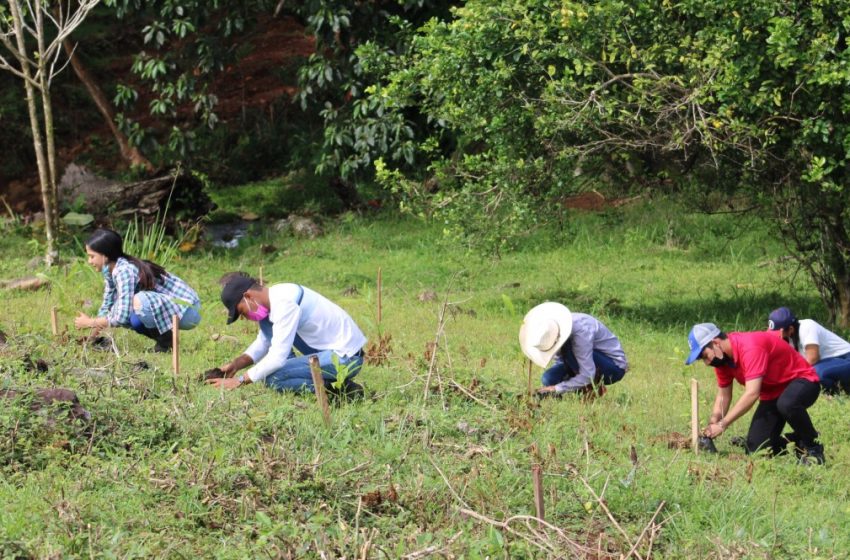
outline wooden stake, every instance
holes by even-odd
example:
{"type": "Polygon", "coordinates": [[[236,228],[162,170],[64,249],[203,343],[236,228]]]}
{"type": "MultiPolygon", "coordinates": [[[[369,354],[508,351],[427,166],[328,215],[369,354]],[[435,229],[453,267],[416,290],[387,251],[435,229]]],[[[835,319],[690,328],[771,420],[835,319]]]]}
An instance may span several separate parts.
{"type": "Polygon", "coordinates": [[[262,264],[259,268],[259,277],[258,279],[261,286],[263,285],[263,267],[262,264]]]}
{"type": "Polygon", "coordinates": [[[317,356],[314,355],[309,357],[309,364],[314,385],[316,397],[322,413],[325,424],[329,428],[331,424],[331,420],[328,402],[321,370],[317,356]]]}
{"type": "Polygon", "coordinates": [[[51,309],[51,324],[52,332],[53,336],[58,336],[59,333],[58,328],[58,324],[57,307],[53,306],[51,309]]]}
{"type": "Polygon", "coordinates": [[[179,375],[179,317],[175,313],[172,317],[172,363],[174,375],[179,375]]]}
{"type": "Polygon", "coordinates": [[[532,364],[531,360],[527,360],[527,393],[530,398],[533,394],[532,385],[532,364]]]}
{"type": "Polygon", "coordinates": [[[695,379],[691,379],[691,431],[692,447],[695,454],[699,454],[699,426],[698,381],[695,379]]]}
{"type": "Polygon", "coordinates": [[[379,266],[377,274],[377,321],[379,326],[382,320],[382,268],[379,266]]]}
{"type": "Polygon", "coordinates": [[[542,475],[542,466],[538,463],[532,464],[532,475],[534,492],[534,496],[536,516],[539,521],[545,521],[542,475]]]}

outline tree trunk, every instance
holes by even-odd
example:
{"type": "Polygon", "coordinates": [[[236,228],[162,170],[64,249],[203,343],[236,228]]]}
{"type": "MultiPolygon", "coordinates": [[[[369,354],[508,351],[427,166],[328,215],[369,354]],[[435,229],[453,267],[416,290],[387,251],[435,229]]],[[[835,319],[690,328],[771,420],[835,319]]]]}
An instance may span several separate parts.
{"type": "Polygon", "coordinates": [[[140,166],[149,172],[153,170],[153,165],[137,148],[131,145],[126,135],[121,132],[115,123],[115,114],[112,106],[92,75],[91,75],[79,56],[75,53],[75,49],[69,40],[64,40],[63,45],[64,49],[68,56],[73,70],[88,92],[107,124],[118,145],[122,159],[130,165],[136,167],[140,166]]]}
{"type": "Polygon", "coordinates": [[[55,208],[55,192],[50,184],[48,166],[45,156],[41,127],[38,117],[36,102],[36,88],[34,84],[31,71],[25,56],[26,50],[21,12],[17,0],[13,0],[9,4],[18,45],[18,58],[24,78],[28,110],[30,119],[41,189],[45,222],[46,245],[45,262],[48,266],[53,265],[58,256],[58,252],[56,236],[56,222],[52,220],[56,213],[55,208]]]}

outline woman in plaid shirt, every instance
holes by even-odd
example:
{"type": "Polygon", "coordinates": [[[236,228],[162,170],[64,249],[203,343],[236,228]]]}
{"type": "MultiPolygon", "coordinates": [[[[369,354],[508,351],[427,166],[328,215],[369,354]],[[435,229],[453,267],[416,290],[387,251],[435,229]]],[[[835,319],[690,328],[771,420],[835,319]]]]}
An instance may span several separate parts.
{"type": "Polygon", "coordinates": [[[75,326],[79,329],[90,328],[97,332],[106,327],[126,327],[156,341],[154,352],[169,352],[172,344],[172,315],[178,315],[180,330],[193,329],[200,321],[200,300],[196,292],[184,281],[155,263],[128,255],[123,252],[123,243],[119,234],[112,230],[103,228],[95,231],[86,243],[88,263],[103,274],[105,284],[103,302],[96,317],[90,317],[82,312],[75,320],[75,326]]]}

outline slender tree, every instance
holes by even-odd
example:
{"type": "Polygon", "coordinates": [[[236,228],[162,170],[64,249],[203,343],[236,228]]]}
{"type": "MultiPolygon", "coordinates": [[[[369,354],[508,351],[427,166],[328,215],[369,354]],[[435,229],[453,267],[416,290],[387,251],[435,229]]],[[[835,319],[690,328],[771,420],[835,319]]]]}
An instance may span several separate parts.
{"type": "Polygon", "coordinates": [[[58,196],[53,117],[50,92],[53,79],[66,66],[62,63],[63,44],[100,0],[9,0],[5,5],[0,6],[0,42],[7,52],[0,52],[0,68],[10,72],[22,80],[25,90],[42,195],[47,243],[45,260],[48,265],[52,265],[58,256],[57,234],[58,230],[58,196]]]}

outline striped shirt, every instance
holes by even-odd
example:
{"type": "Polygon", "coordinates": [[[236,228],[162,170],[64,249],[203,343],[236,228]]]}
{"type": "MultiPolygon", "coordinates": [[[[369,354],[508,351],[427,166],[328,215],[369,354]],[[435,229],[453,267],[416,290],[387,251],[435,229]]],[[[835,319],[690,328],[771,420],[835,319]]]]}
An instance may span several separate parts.
{"type": "MultiPolygon", "coordinates": [[[[112,271],[103,272],[105,284],[102,304],[97,317],[106,317],[109,325],[126,327],[130,326],[130,315],[133,308],[133,296],[139,292],[139,272],[137,267],[123,257],[118,259],[112,271]]],[[[172,328],[172,314],[182,317],[186,309],[199,304],[200,299],[196,292],[185,282],[174,274],[167,273],[161,278],[157,279],[153,290],[147,293],[152,304],[152,312],[157,330],[162,334],[172,328]]]]}

